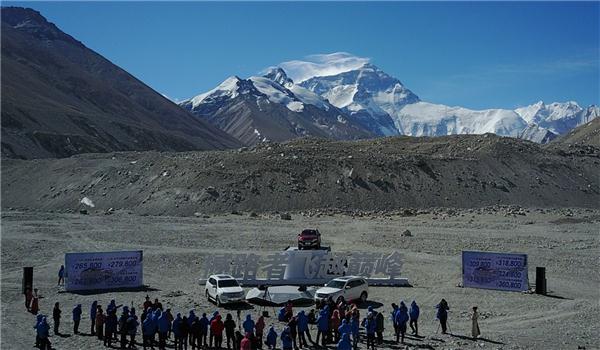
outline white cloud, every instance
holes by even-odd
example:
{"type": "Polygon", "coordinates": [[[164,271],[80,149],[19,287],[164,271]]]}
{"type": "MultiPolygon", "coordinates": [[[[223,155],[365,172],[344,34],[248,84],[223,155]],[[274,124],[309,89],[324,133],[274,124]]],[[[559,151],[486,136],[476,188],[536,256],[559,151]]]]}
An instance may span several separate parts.
{"type": "Polygon", "coordinates": [[[327,76],[334,75],[359,68],[370,61],[370,58],[359,57],[345,52],[336,52],[328,54],[317,54],[308,56],[303,60],[297,60],[282,62],[279,66],[284,69],[288,76],[296,82],[300,82],[316,76],[327,76]]]}

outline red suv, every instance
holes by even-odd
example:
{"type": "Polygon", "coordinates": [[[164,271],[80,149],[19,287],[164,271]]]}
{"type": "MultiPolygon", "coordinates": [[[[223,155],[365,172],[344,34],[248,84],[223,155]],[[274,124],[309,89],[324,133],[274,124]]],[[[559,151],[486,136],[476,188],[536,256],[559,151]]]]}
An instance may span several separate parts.
{"type": "Polygon", "coordinates": [[[319,231],[315,229],[304,229],[298,236],[298,250],[309,249],[321,249],[321,235],[319,231]]]}

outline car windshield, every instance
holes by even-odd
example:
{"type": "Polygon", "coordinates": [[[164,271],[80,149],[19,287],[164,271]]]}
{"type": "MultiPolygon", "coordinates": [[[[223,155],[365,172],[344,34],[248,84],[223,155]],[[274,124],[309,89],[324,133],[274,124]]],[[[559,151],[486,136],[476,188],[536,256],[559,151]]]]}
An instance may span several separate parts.
{"type": "Polygon", "coordinates": [[[235,287],[239,286],[238,282],[236,280],[232,279],[230,280],[222,280],[218,281],[218,286],[222,288],[231,287],[235,287]]]}
{"type": "Polygon", "coordinates": [[[328,287],[339,289],[343,289],[346,282],[337,280],[333,280],[329,282],[325,285],[328,287]]]}
{"type": "Polygon", "coordinates": [[[306,230],[302,231],[301,235],[305,236],[309,236],[316,235],[316,231],[312,230],[306,230]]]}

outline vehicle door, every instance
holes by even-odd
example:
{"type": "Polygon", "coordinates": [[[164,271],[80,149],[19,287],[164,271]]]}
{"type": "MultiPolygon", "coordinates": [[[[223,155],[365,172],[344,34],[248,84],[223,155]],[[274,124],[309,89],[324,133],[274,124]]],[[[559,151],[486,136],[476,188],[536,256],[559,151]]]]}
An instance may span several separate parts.
{"type": "Polygon", "coordinates": [[[217,292],[217,281],[213,278],[209,278],[209,294],[212,298],[216,298],[217,292]]]}

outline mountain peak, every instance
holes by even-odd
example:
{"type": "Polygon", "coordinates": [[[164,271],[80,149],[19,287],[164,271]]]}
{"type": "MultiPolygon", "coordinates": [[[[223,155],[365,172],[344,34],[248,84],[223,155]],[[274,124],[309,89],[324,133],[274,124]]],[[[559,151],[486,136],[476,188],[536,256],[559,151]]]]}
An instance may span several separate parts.
{"type": "Polygon", "coordinates": [[[1,7],[1,14],[2,24],[7,25],[18,31],[31,35],[39,39],[52,41],[57,40],[68,42],[84,48],[82,43],[69,35],[63,32],[54,24],[50,22],[37,11],[31,8],[15,7],[1,7]]]}
{"type": "Polygon", "coordinates": [[[264,77],[278,83],[283,86],[290,85],[294,84],[293,80],[289,78],[284,70],[280,67],[269,67],[263,76],[264,77]]]}

